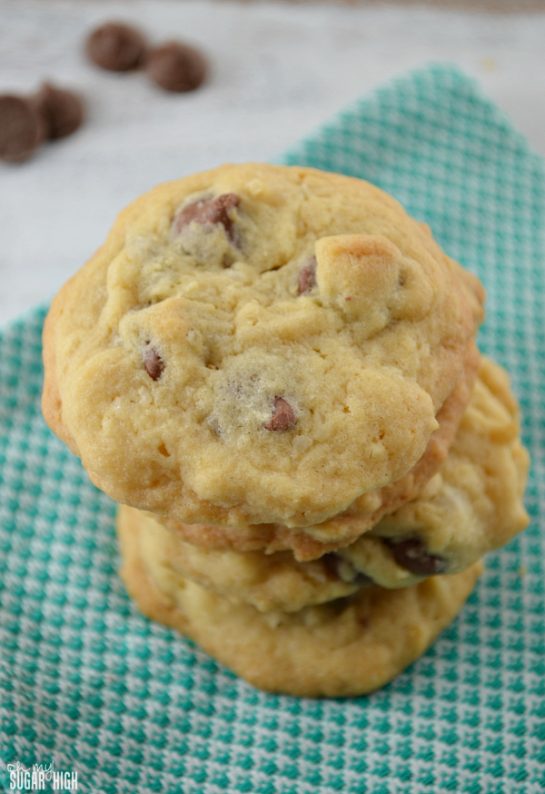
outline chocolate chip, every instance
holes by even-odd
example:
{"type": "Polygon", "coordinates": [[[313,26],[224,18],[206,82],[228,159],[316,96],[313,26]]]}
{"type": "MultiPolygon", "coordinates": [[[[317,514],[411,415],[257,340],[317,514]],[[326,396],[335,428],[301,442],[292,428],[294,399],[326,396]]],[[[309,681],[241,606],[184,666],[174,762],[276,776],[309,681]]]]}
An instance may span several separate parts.
{"type": "Polygon", "coordinates": [[[372,579],[364,573],[357,570],[352,563],[337,553],[334,552],[323,555],[320,559],[324,566],[327,574],[333,579],[338,579],[344,582],[361,586],[372,584],[372,579]]]}
{"type": "Polygon", "coordinates": [[[294,410],[286,400],[280,396],[275,396],[274,401],[274,408],[272,417],[264,426],[265,429],[272,431],[283,431],[293,428],[297,422],[297,419],[294,410]]]}
{"type": "Polygon", "coordinates": [[[157,350],[152,345],[147,345],[144,350],[143,355],[143,361],[145,370],[152,380],[156,381],[160,378],[165,367],[164,362],[157,350]]]}
{"type": "Polygon", "coordinates": [[[84,116],[84,106],[80,97],[74,92],[59,88],[50,83],[46,82],[42,86],[35,98],[36,105],[45,125],[45,134],[51,140],[65,137],[73,133],[81,126],[84,116]]]}
{"type": "Polygon", "coordinates": [[[441,573],[447,570],[448,565],[446,560],[440,556],[431,554],[427,550],[422,540],[418,538],[410,538],[400,541],[396,541],[391,539],[385,540],[397,564],[414,574],[421,576],[427,576],[441,573]]]}
{"type": "Polygon", "coordinates": [[[316,284],[316,258],[312,257],[304,267],[299,271],[298,280],[298,295],[310,293],[316,284]]]}
{"type": "Polygon", "coordinates": [[[96,65],[103,69],[118,72],[128,71],[136,68],[141,65],[144,59],[146,48],[146,41],[140,31],[129,25],[118,22],[106,22],[91,32],[86,40],[85,49],[88,57],[96,65]]]}
{"type": "Polygon", "coordinates": [[[30,157],[44,139],[44,124],[34,102],[30,99],[14,95],[2,95],[0,99],[0,159],[10,162],[22,162],[30,157]]]}
{"type": "Polygon", "coordinates": [[[163,44],[151,50],[148,55],[146,65],[147,72],[152,80],[163,89],[173,92],[187,92],[196,89],[204,82],[207,72],[207,62],[203,55],[197,49],[182,43],[171,41],[163,44]]]}
{"type": "Polygon", "coordinates": [[[240,205],[240,197],[233,193],[227,193],[214,197],[209,197],[198,200],[186,206],[178,212],[173,223],[174,232],[178,233],[186,226],[193,222],[204,225],[211,224],[219,224],[223,226],[229,238],[234,242],[233,220],[230,213],[234,209],[240,205]]]}
{"type": "Polygon", "coordinates": [[[362,572],[358,571],[354,583],[360,586],[365,586],[374,584],[372,578],[362,572]]]}
{"type": "Polygon", "coordinates": [[[325,571],[329,578],[334,579],[339,579],[338,568],[338,563],[339,557],[334,553],[327,553],[318,560],[323,564],[325,571]]]}

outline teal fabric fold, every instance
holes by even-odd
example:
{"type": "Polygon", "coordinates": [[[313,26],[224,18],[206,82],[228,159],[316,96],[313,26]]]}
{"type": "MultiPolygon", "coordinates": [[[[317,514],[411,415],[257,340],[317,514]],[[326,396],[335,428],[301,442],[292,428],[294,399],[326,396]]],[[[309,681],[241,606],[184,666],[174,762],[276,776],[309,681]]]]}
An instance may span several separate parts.
{"type": "Polygon", "coordinates": [[[347,110],[281,157],[282,162],[308,165],[367,178],[396,196],[415,217],[427,222],[446,251],[480,276],[488,291],[488,315],[480,337],[481,348],[509,369],[522,406],[525,441],[533,460],[526,504],[534,522],[520,538],[487,559],[486,572],[462,613],[425,655],[384,690],[365,698],[317,701],[270,695],[254,690],[177,634],[140,616],[117,577],[118,558],[114,530],[114,504],[91,485],[80,464],[46,428],[40,414],[42,308],[32,312],[0,334],[0,786],[9,791],[13,764],[40,764],[78,773],[78,791],[105,794],[124,792],[257,792],[261,794],[338,792],[473,792],[534,794],[545,789],[545,593],[544,589],[545,411],[545,165],[503,115],[466,76],[447,66],[433,66],[398,79],[347,110]]]}

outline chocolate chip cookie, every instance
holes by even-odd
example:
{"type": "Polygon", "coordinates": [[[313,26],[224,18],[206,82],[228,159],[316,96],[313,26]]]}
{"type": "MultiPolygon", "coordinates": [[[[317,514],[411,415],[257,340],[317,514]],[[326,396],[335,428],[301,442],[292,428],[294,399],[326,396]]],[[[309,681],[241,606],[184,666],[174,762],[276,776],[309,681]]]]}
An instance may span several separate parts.
{"type": "Polygon", "coordinates": [[[295,612],[307,606],[323,603],[355,593],[362,585],[370,583],[367,577],[358,573],[349,563],[344,563],[338,555],[328,553],[318,560],[297,563],[290,552],[286,551],[268,555],[260,551],[236,552],[228,549],[222,550],[197,546],[185,541],[175,532],[164,527],[154,515],[122,505],[119,509],[118,525],[134,527],[139,526],[151,545],[155,542],[159,545],[164,542],[165,532],[169,535],[169,556],[172,570],[183,577],[212,591],[236,604],[249,603],[262,612],[280,611],[295,612]]]}
{"type": "MultiPolygon", "coordinates": [[[[406,478],[422,458],[438,425],[437,415],[465,375],[465,366],[482,314],[483,291],[477,279],[443,254],[424,225],[410,218],[396,201],[364,181],[303,168],[251,164],[227,166],[163,185],[138,200],[121,214],[104,245],[57,296],[47,319],[44,338],[45,385],[43,407],[47,422],[81,459],[94,483],[115,499],[159,514],[163,520],[239,528],[275,524],[292,529],[318,525],[347,510],[359,500],[380,510],[386,489],[406,478]]],[[[344,543],[341,529],[334,542],[344,543]]]]}
{"type": "Polygon", "coordinates": [[[302,696],[344,696],[364,694],[383,686],[421,655],[441,631],[453,620],[469,595],[481,571],[481,564],[477,563],[462,572],[448,576],[437,576],[402,590],[389,590],[373,586],[362,588],[352,596],[293,612],[260,612],[250,604],[233,602],[181,576],[172,566],[174,534],[156,523],[150,532],[139,519],[139,512],[121,511],[118,527],[123,561],[121,573],[129,592],[141,610],[151,618],[173,627],[198,643],[202,648],[255,686],[270,691],[302,696]]]}

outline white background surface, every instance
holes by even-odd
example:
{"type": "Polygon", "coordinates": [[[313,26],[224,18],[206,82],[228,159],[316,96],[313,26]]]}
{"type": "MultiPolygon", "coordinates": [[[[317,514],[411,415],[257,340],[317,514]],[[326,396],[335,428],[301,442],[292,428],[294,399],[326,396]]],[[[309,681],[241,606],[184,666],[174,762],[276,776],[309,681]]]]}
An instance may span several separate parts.
{"type": "Polygon", "coordinates": [[[18,166],[0,165],[0,325],[50,297],[102,241],[118,210],[135,196],[160,181],[229,161],[270,159],[346,105],[398,73],[434,61],[451,61],[476,78],[491,98],[504,109],[537,150],[545,155],[545,72],[543,64],[545,13],[484,13],[398,6],[355,7],[322,4],[246,3],[227,0],[126,0],[122,3],[93,0],[0,0],[0,90],[34,90],[45,77],[80,90],[87,101],[88,121],[74,137],[42,148],[32,161],[18,166]],[[123,77],[96,70],[83,59],[81,41],[94,23],[118,17],[143,26],[155,42],[174,37],[199,44],[212,62],[212,77],[205,88],[190,95],[167,95],[152,87],[142,72],[123,77]]]}

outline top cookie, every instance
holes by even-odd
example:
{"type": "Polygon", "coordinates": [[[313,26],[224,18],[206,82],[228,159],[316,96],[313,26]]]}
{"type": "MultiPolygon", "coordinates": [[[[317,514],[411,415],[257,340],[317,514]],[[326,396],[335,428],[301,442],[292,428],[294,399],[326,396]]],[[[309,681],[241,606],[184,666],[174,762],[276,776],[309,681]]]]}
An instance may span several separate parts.
{"type": "Polygon", "coordinates": [[[44,336],[45,382],[43,408],[48,423],[81,459],[94,483],[115,499],[177,520],[241,526],[273,522],[296,528],[318,523],[346,509],[358,498],[399,480],[417,464],[437,426],[436,415],[463,375],[464,361],[482,316],[483,292],[478,280],[441,252],[426,226],[410,218],[396,201],[364,181],[308,169],[251,164],[226,166],[155,188],[123,211],[103,247],[59,293],[48,316],[44,336]]]}

